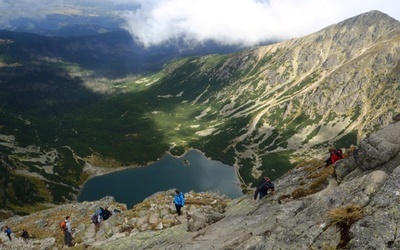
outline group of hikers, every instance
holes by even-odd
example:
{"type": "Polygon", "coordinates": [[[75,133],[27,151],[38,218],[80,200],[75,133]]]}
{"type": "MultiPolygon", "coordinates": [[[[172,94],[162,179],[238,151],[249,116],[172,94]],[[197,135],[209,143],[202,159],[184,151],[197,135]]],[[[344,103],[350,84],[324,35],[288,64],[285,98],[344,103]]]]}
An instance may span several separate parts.
{"type": "MultiPolygon", "coordinates": [[[[113,214],[112,212],[108,210],[108,207],[103,208],[101,207],[95,211],[91,218],[92,223],[95,225],[95,233],[99,232],[101,222],[107,220],[113,214]]],[[[73,246],[72,242],[73,234],[72,236],[71,218],[70,216],[66,216],[64,220],[60,223],[61,230],[63,231],[64,235],[64,244],[69,247],[73,246]]],[[[115,209],[114,213],[121,211],[115,209]]]]}
{"type": "Polygon", "coordinates": [[[101,206],[100,208],[96,210],[94,214],[92,215],[91,220],[92,222],[95,226],[95,231],[96,233],[99,231],[100,227],[100,223],[103,221],[107,220],[112,214],[112,212],[108,210],[108,207],[105,207],[104,210],[101,206]]]}
{"type": "MultiPolygon", "coordinates": [[[[274,194],[275,190],[274,184],[271,182],[270,178],[266,177],[262,177],[264,178],[259,182],[254,194],[254,201],[257,201],[257,198],[261,199],[268,194],[269,191],[271,191],[271,194],[274,194]]],[[[340,160],[344,158],[343,151],[339,148],[331,147],[333,148],[329,148],[329,153],[330,155],[328,159],[326,159],[325,163],[325,167],[326,167],[333,164],[339,160],[340,160]]]]}
{"type": "MultiPolygon", "coordinates": [[[[5,226],[5,227],[4,231],[6,235],[9,239],[11,241],[12,241],[12,237],[11,234],[13,233],[10,227],[9,226],[5,226]]],[[[23,230],[21,236],[25,241],[27,241],[29,237],[29,236],[28,232],[24,229],[23,230]]]]}
{"type": "MultiPolygon", "coordinates": [[[[263,177],[261,181],[258,184],[253,197],[255,203],[258,197],[259,201],[269,193],[274,194],[275,192],[275,187],[270,178],[268,177],[263,177]]],[[[106,206],[104,209],[101,207],[95,211],[91,218],[92,223],[95,225],[95,234],[99,231],[101,222],[106,220],[111,217],[113,213],[120,212],[119,210],[115,210],[114,209],[112,213],[106,206]]],[[[64,242],[66,246],[72,246],[72,236],[71,217],[67,215],[64,220],[61,222],[60,226],[64,233],[64,242]]],[[[174,197],[172,201],[175,206],[178,216],[182,215],[182,208],[185,204],[185,198],[184,193],[175,188],[174,197]]],[[[344,158],[342,150],[334,148],[330,148],[329,151],[330,156],[325,162],[327,166],[333,164],[337,161],[344,158]]],[[[12,230],[7,225],[4,231],[11,242],[12,238],[11,239],[12,230]]],[[[29,235],[27,231],[23,229],[22,237],[26,240],[28,239],[29,235]]]]}

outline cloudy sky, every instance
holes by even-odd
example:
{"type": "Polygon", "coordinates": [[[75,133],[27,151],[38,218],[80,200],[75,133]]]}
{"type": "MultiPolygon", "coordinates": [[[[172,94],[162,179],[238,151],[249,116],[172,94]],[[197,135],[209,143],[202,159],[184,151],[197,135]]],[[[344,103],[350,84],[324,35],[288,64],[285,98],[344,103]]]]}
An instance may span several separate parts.
{"type": "Polygon", "coordinates": [[[359,14],[373,10],[379,10],[400,21],[400,0],[0,0],[0,18],[14,18],[18,16],[33,16],[40,17],[53,10],[65,8],[79,8],[78,6],[89,6],[93,11],[96,7],[106,9],[121,17],[125,20],[124,27],[128,29],[134,38],[140,41],[146,46],[154,45],[170,39],[184,37],[189,41],[201,41],[212,39],[225,44],[234,44],[253,45],[266,40],[282,40],[306,35],[317,31],[323,28],[359,14]]]}

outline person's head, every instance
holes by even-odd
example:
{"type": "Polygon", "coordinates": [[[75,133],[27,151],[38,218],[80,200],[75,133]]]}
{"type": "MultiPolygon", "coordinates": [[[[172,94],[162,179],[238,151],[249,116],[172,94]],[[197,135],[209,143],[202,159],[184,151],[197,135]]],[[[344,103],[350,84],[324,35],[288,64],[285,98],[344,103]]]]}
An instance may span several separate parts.
{"type": "Polygon", "coordinates": [[[69,220],[70,218],[70,216],[66,216],[65,219],[65,220],[69,220]]]}
{"type": "Polygon", "coordinates": [[[270,178],[268,177],[264,177],[265,181],[270,182],[270,178]]]}
{"type": "Polygon", "coordinates": [[[175,193],[178,194],[181,192],[177,189],[175,189],[175,193]]]}

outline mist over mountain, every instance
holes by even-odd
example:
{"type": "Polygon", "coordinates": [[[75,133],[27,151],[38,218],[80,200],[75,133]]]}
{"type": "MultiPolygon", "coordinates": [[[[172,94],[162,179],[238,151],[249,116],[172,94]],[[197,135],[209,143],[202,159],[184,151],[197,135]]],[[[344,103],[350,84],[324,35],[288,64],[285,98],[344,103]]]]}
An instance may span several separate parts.
{"type": "MultiPolygon", "coordinates": [[[[144,165],[157,159],[167,151],[179,155],[189,148],[199,149],[213,159],[232,165],[237,169],[245,190],[254,187],[254,181],[264,174],[277,179],[301,160],[324,156],[330,146],[346,148],[357,144],[369,134],[389,124],[400,109],[397,99],[400,93],[399,56],[400,25],[398,21],[381,12],[372,11],[343,21],[307,36],[269,45],[256,47],[229,54],[211,54],[200,57],[198,48],[185,54],[173,47],[163,46],[149,50],[136,50],[127,32],[119,31],[80,37],[51,37],[6,31],[0,32],[0,74],[1,78],[0,149],[4,156],[2,167],[8,174],[21,177],[21,182],[13,182],[13,177],[2,180],[2,194],[1,207],[23,214],[42,209],[45,202],[60,203],[75,199],[80,187],[90,176],[123,167],[144,165]],[[181,58],[194,52],[197,56],[181,58]]],[[[211,43],[203,48],[203,54],[222,49],[211,43]]],[[[225,53],[238,49],[226,47],[225,53]]]]}

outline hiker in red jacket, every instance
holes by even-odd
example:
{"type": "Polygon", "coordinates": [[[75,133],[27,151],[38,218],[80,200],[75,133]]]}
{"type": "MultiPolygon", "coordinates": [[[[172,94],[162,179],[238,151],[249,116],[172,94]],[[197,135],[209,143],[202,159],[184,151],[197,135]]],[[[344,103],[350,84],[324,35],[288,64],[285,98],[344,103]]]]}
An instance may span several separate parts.
{"type": "Polygon", "coordinates": [[[325,161],[326,163],[326,167],[330,165],[335,163],[337,161],[344,158],[343,153],[341,149],[331,148],[329,149],[330,157],[325,161]]]}

